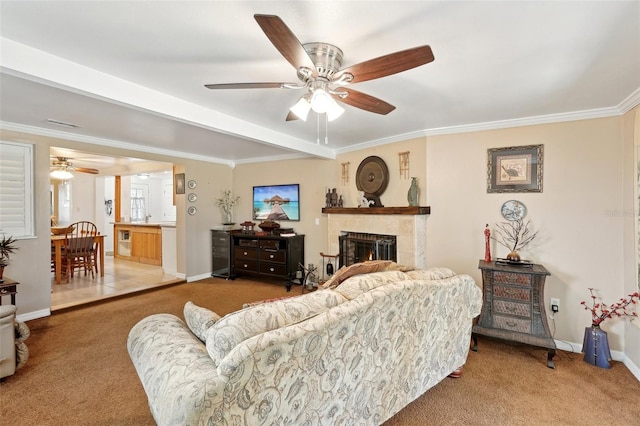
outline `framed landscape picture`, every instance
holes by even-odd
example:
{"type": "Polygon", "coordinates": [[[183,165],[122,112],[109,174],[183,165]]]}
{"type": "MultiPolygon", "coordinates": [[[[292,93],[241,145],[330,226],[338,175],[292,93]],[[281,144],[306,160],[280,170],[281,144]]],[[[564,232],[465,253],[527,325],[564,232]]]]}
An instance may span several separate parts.
{"type": "Polygon", "coordinates": [[[543,164],[543,145],[531,145],[527,146],[522,146],[488,149],[487,180],[487,193],[526,192],[542,192],[543,164]]]}

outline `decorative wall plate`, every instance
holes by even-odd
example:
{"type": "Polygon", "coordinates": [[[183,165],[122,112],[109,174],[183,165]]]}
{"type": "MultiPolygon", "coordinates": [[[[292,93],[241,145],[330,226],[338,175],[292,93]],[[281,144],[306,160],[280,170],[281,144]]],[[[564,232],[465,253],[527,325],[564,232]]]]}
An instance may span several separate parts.
{"type": "Polygon", "coordinates": [[[195,189],[197,186],[197,182],[194,180],[189,180],[187,185],[189,189],[195,189]]]}
{"type": "Polygon", "coordinates": [[[502,216],[507,220],[511,221],[524,218],[527,212],[526,206],[522,203],[516,200],[509,200],[502,205],[501,212],[502,216]]]}
{"type": "Polygon", "coordinates": [[[188,201],[191,202],[195,202],[197,199],[198,198],[196,194],[194,193],[189,193],[188,196],[188,201]]]}
{"type": "Polygon", "coordinates": [[[189,215],[195,215],[197,212],[197,208],[194,206],[190,206],[187,211],[189,215]]]}
{"type": "Polygon", "coordinates": [[[359,191],[364,191],[366,195],[380,196],[386,189],[389,181],[389,174],[387,166],[382,158],[375,156],[371,156],[364,159],[360,164],[357,170],[356,177],[356,185],[359,191]]]}

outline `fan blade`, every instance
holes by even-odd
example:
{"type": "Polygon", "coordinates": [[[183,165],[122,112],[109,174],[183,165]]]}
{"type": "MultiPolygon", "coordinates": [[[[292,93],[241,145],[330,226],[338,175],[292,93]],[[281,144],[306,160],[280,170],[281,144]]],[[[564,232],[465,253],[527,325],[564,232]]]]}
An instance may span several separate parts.
{"type": "Polygon", "coordinates": [[[385,115],[389,113],[396,108],[392,105],[375,97],[352,89],[340,88],[339,92],[347,92],[349,95],[343,98],[337,95],[332,95],[336,100],[361,109],[378,114],[385,115]]]}
{"type": "Polygon", "coordinates": [[[267,82],[265,83],[238,83],[216,84],[206,84],[205,87],[209,89],[249,89],[272,88],[285,88],[285,85],[296,85],[293,83],[285,83],[267,82]]]}
{"type": "Polygon", "coordinates": [[[279,17],[274,15],[266,15],[256,14],[253,16],[271,42],[287,61],[297,70],[303,67],[310,69],[314,78],[318,75],[315,65],[300,42],[293,33],[279,17]]]}
{"type": "Polygon", "coordinates": [[[336,81],[340,79],[342,75],[348,73],[353,75],[353,79],[348,83],[354,83],[366,81],[383,77],[408,70],[428,63],[433,61],[434,57],[430,46],[426,45],[397,52],[383,56],[357,64],[342,70],[336,74],[332,80],[336,81]]]}
{"type": "Polygon", "coordinates": [[[91,168],[76,167],[72,167],[72,170],[75,171],[83,173],[95,174],[99,174],[99,170],[91,168]]]}
{"type": "Polygon", "coordinates": [[[300,118],[290,110],[286,118],[286,121],[290,121],[297,120],[300,118]]]}

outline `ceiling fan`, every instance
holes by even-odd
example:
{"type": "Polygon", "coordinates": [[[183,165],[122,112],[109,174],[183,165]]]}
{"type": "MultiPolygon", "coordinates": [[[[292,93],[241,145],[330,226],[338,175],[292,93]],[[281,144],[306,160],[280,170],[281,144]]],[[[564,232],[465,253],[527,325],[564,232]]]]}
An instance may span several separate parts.
{"type": "Polygon", "coordinates": [[[299,118],[306,120],[308,114],[311,109],[318,113],[326,113],[329,122],[341,115],[344,110],[335,102],[338,101],[370,112],[385,115],[394,110],[395,106],[373,96],[344,87],[351,84],[372,80],[408,70],[432,62],[434,57],[430,46],[425,45],[389,54],[342,69],[343,51],[339,48],[331,44],[320,42],[301,44],[293,33],[278,16],[257,14],[253,17],[276,48],[297,71],[297,76],[301,83],[270,82],[214,84],[205,84],[208,89],[247,89],[262,88],[307,89],[307,91],[291,109],[286,119],[288,121],[299,118]]]}
{"type": "Polygon", "coordinates": [[[52,157],[51,174],[50,172],[51,177],[64,180],[68,179],[73,178],[72,171],[91,174],[99,174],[99,170],[92,168],[77,167],[73,165],[70,158],[57,156],[59,157],[52,157]]]}

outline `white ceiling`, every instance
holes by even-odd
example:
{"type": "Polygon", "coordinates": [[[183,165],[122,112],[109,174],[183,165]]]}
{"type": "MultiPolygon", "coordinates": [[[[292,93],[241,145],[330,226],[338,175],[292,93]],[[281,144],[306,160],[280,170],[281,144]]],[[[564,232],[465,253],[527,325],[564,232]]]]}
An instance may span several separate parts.
{"type": "Polygon", "coordinates": [[[336,153],[429,134],[622,114],[640,102],[640,1],[262,1],[0,1],[0,125],[6,129],[28,131],[92,143],[231,164],[304,155],[334,158],[336,153]],[[301,42],[323,41],[339,46],[344,52],[343,68],[366,60],[419,45],[430,44],[436,61],[412,70],[350,86],[395,105],[397,109],[384,117],[345,105],[346,113],[328,126],[329,144],[324,144],[324,123],[320,126],[321,141],[318,145],[316,118],[285,122],[288,110],[302,93],[285,89],[207,90],[203,84],[246,82],[298,82],[295,69],[276,51],[252,16],[257,13],[279,15],[301,42]],[[47,118],[80,125],[78,129],[67,129],[46,123],[47,118]]]}

